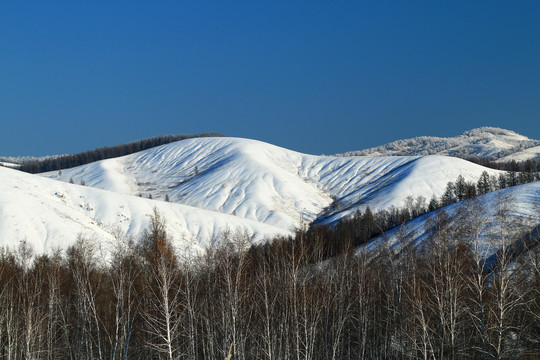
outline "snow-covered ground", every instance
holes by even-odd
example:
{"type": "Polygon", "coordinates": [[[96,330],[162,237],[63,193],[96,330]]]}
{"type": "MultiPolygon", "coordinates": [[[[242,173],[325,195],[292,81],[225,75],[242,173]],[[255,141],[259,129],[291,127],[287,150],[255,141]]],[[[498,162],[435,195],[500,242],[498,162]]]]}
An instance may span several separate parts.
{"type": "Polygon", "coordinates": [[[531,159],[533,159],[540,158],[540,144],[539,146],[535,146],[522,150],[516,152],[506,156],[502,157],[497,160],[499,162],[504,162],[514,160],[518,162],[525,161],[531,159]]]}
{"type": "MultiPolygon", "coordinates": [[[[540,223],[540,181],[493,192],[480,196],[472,200],[462,201],[414,219],[399,227],[393,229],[358,248],[359,252],[366,249],[373,250],[379,250],[385,248],[391,249],[396,253],[409,246],[421,247],[430,236],[431,228],[429,224],[433,224],[442,210],[448,215],[450,229],[457,223],[455,219],[466,220],[458,224],[461,226],[469,220],[475,229],[471,229],[478,234],[479,252],[486,257],[493,255],[500,245],[501,214],[506,212],[501,210],[506,209],[509,230],[514,231],[520,227],[530,230],[538,227],[540,223]]],[[[471,241],[473,237],[469,235],[466,240],[471,241]]]]}
{"type": "Polygon", "coordinates": [[[117,239],[125,239],[130,236],[138,237],[147,226],[155,207],[166,221],[168,232],[176,246],[181,250],[190,252],[208,248],[217,237],[226,231],[235,232],[244,232],[253,237],[253,241],[262,241],[267,237],[290,234],[287,230],[233,216],[173,203],[152,200],[53,180],[6,168],[0,168],[0,246],[15,248],[22,241],[27,241],[37,253],[43,253],[55,249],[65,249],[75,241],[79,235],[94,239],[103,245],[105,252],[117,244],[117,239]]]}

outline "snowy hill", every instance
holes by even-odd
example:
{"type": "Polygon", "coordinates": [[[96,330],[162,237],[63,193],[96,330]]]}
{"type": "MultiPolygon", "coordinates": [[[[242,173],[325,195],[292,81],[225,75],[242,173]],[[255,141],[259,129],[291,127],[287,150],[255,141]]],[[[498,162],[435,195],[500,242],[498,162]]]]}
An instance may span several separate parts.
{"type": "Polygon", "coordinates": [[[282,229],[232,216],[178,204],[150,200],[128,195],[77,185],[61,182],[14,170],[0,167],[0,246],[16,247],[19,242],[25,240],[32,245],[36,252],[41,253],[57,248],[64,249],[74,242],[79,234],[99,241],[106,250],[114,246],[116,237],[125,238],[131,236],[139,236],[148,223],[155,207],[167,222],[167,230],[178,247],[185,251],[199,251],[210,246],[215,237],[226,231],[244,231],[256,241],[261,241],[266,237],[290,234],[282,229]]]}
{"type": "MultiPolygon", "coordinates": [[[[521,227],[528,230],[536,228],[540,225],[540,182],[535,182],[489,193],[470,200],[459,202],[411,220],[401,227],[397,227],[374,239],[357,250],[361,251],[365,249],[378,250],[385,248],[390,249],[397,253],[408,247],[416,247],[421,248],[431,236],[432,227],[443,210],[449,220],[447,224],[449,231],[455,231],[458,226],[462,227],[471,226],[466,235],[467,242],[475,237],[470,231],[478,233],[479,246],[480,254],[488,257],[494,254],[500,247],[499,243],[502,219],[502,214],[505,214],[507,225],[506,234],[512,231],[516,231],[521,227]]],[[[516,239],[510,239],[513,243],[516,239]]]]}
{"type": "Polygon", "coordinates": [[[352,215],[358,208],[363,209],[368,205],[373,210],[394,206],[402,206],[407,196],[428,198],[442,195],[448,181],[454,181],[461,173],[467,181],[476,181],[484,169],[493,174],[497,172],[457,158],[436,156],[418,157],[329,157],[306,155],[254,140],[234,138],[198,138],[173,143],[126,156],[102,161],[62,171],[43,174],[48,177],[66,182],[83,183],[89,186],[127,195],[140,195],[163,201],[167,198],[172,202],[230,215],[266,224],[288,231],[317,219],[332,222],[344,216],[352,215]]]}
{"type": "Polygon", "coordinates": [[[388,144],[364,150],[345,153],[340,156],[407,156],[430,155],[444,155],[464,158],[475,157],[505,161],[513,160],[520,161],[540,157],[540,140],[533,140],[509,130],[491,127],[484,127],[468,131],[456,137],[445,138],[425,136],[395,141],[388,144]]]}

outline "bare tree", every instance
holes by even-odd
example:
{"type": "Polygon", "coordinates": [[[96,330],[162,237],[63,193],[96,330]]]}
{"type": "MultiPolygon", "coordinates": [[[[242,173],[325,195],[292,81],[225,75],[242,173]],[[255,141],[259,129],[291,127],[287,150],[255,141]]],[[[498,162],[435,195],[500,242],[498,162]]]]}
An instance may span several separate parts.
{"type": "Polygon", "coordinates": [[[62,265],[62,258],[59,251],[55,251],[51,256],[46,256],[42,257],[41,265],[38,271],[42,271],[44,279],[46,296],[45,302],[47,311],[45,319],[45,349],[44,351],[46,359],[50,360],[65,356],[63,344],[60,340],[62,335],[62,301],[61,284],[63,275],[65,272],[62,265]]]}
{"type": "Polygon", "coordinates": [[[118,239],[117,246],[109,261],[108,272],[114,307],[114,316],[113,327],[110,331],[109,336],[111,359],[122,359],[126,360],[129,358],[133,334],[135,333],[136,321],[138,313],[138,285],[141,279],[142,265],[133,242],[130,238],[125,241],[118,239]]]}
{"type": "Polygon", "coordinates": [[[490,236],[493,243],[498,250],[491,266],[492,276],[491,287],[493,302],[489,313],[490,319],[487,326],[488,340],[488,350],[495,359],[501,359],[509,357],[515,347],[516,336],[519,326],[514,322],[516,313],[524,306],[524,294],[517,291],[523,278],[519,276],[513,264],[515,252],[515,247],[523,234],[524,226],[517,217],[511,215],[513,199],[507,192],[499,195],[496,206],[495,225],[490,236]]]}
{"type": "MultiPolygon", "coordinates": [[[[98,301],[99,293],[102,283],[101,270],[99,266],[97,254],[97,244],[91,240],[80,236],[75,244],[67,250],[67,262],[73,288],[74,316],[71,325],[75,331],[71,331],[70,342],[72,357],[78,358],[99,359],[104,359],[104,346],[102,336],[102,330],[101,321],[98,310],[98,301]]],[[[69,326],[67,323],[63,326],[69,326]]]]}
{"type": "Polygon", "coordinates": [[[442,210],[436,213],[435,219],[427,224],[432,230],[431,238],[425,250],[425,260],[427,276],[425,285],[429,292],[428,301],[436,321],[433,322],[433,337],[431,341],[437,358],[446,358],[455,359],[460,357],[458,345],[462,330],[466,306],[464,300],[465,284],[463,280],[464,265],[464,254],[465,248],[460,240],[460,236],[456,232],[452,225],[446,212],[442,210]]]}
{"type": "Polygon", "coordinates": [[[19,246],[16,254],[16,258],[19,263],[20,272],[18,282],[18,304],[20,311],[20,328],[22,331],[21,336],[23,341],[22,352],[22,356],[26,359],[32,359],[37,358],[40,351],[40,343],[42,332],[41,326],[45,317],[42,307],[38,306],[42,298],[42,290],[41,286],[42,280],[40,271],[33,271],[34,259],[34,253],[32,247],[24,241],[19,246]]]}
{"type": "Polygon", "coordinates": [[[149,336],[147,343],[149,349],[165,355],[168,360],[178,359],[181,355],[177,345],[179,329],[181,324],[179,320],[180,290],[178,285],[179,267],[175,252],[168,238],[165,221],[155,208],[151,217],[149,228],[144,232],[141,246],[146,262],[145,280],[147,285],[147,289],[150,293],[148,297],[148,304],[145,304],[144,319],[147,326],[147,332],[149,336]]]}

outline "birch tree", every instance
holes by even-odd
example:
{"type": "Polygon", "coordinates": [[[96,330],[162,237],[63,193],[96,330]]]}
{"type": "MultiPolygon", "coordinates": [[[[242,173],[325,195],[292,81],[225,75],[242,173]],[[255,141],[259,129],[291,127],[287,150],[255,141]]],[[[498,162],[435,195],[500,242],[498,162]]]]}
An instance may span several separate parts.
{"type": "Polygon", "coordinates": [[[179,350],[177,343],[180,324],[179,318],[180,292],[178,285],[179,268],[174,249],[171,244],[166,231],[166,225],[164,220],[155,208],[148,228],[144,233],[141,248],[146,260],[145,274],[146,288],[149,293],[148,302],[145,306],[144,317],[149,337],[146,343],[149,350],[162,354],[169,360],[178,359],[183,355],[179,350]]]}

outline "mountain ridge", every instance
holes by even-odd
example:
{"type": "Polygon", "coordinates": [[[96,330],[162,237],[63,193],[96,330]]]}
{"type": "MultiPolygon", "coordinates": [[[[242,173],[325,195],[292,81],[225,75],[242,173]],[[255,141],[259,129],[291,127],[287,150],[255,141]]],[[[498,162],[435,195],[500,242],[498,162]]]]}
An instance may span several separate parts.
{"type": "Polygon", "coordinates": [[[307,155],[255,140],[236,138],[197,138],[169,144],[122,157],[105,160],[58,172],[51,172],[40,175],[50,178],[67,182],[83,183],[89,186],[133,196],[150,197],[232,215],[289,230],[301,227],[303,222],[308,223],[315,221],[324,213],[323,222],[334,222],[369,206],[374,211],[392,206],[401,207],[408,196],[429,198],[442,195],[448,182],[453,181],[461,174],[469,182],[476,182],[483,170],[495,176],[499,172],[456,158],[436,156],[420,157],[336,157],[307,155]]]}
{"type": "MultiPolygon", "coordinates": [[[[35,175],[0,167],[0,203],[3,214],[0,218],[0,240],[5,244],[31,238],[43,252],[54,244],[68,244],[80,233],[93,233],[111,243],[116,235],[126,237],[138,235],[146,226],[153,207],[157,208],[169,224],[171,235],[179,247],[188,247],[201,251],[215,244],[218,234],[245,229],[253,241],[258,242],[277,236],[287,236],[311,223],[333,224],[369,207],[373,211],[402,207],[408,198],[440,198],[449,183],[461,175],[468,183],[476,183],[484,171],[493,178],[504,172],[487,168],[459,158],[439,155],[419,156],[353,157],[318,156],[300,153],[256,140],[226,137],[202,137],[174,142],[124,156],[99,161],[72,168],[35,175]],[[112,232],[108,227],[120,221],[120,231],[112,232]],[[27,212],[20,206],[26,202],[27,212]],[[62,223],[65,219],[66,225],[62,232],[62,223]]],[[[473,130],[470,136],[477,136],[473,130]]]]}
{"type": "Polygon", "coordinates": [[[412,156],[441,155],[465,158],[482,158],[493,161],[509,161],[514,159],[521,161],[529,159],[540,158],[540,140],[530,139],[513,131],[495,127],[482,127],[466,131],[460,135],[453,137],[445,137],[423,136],[407,139],[398,140],[382,145],[362,150],[346,152],[335,156],[412,156]]]}

